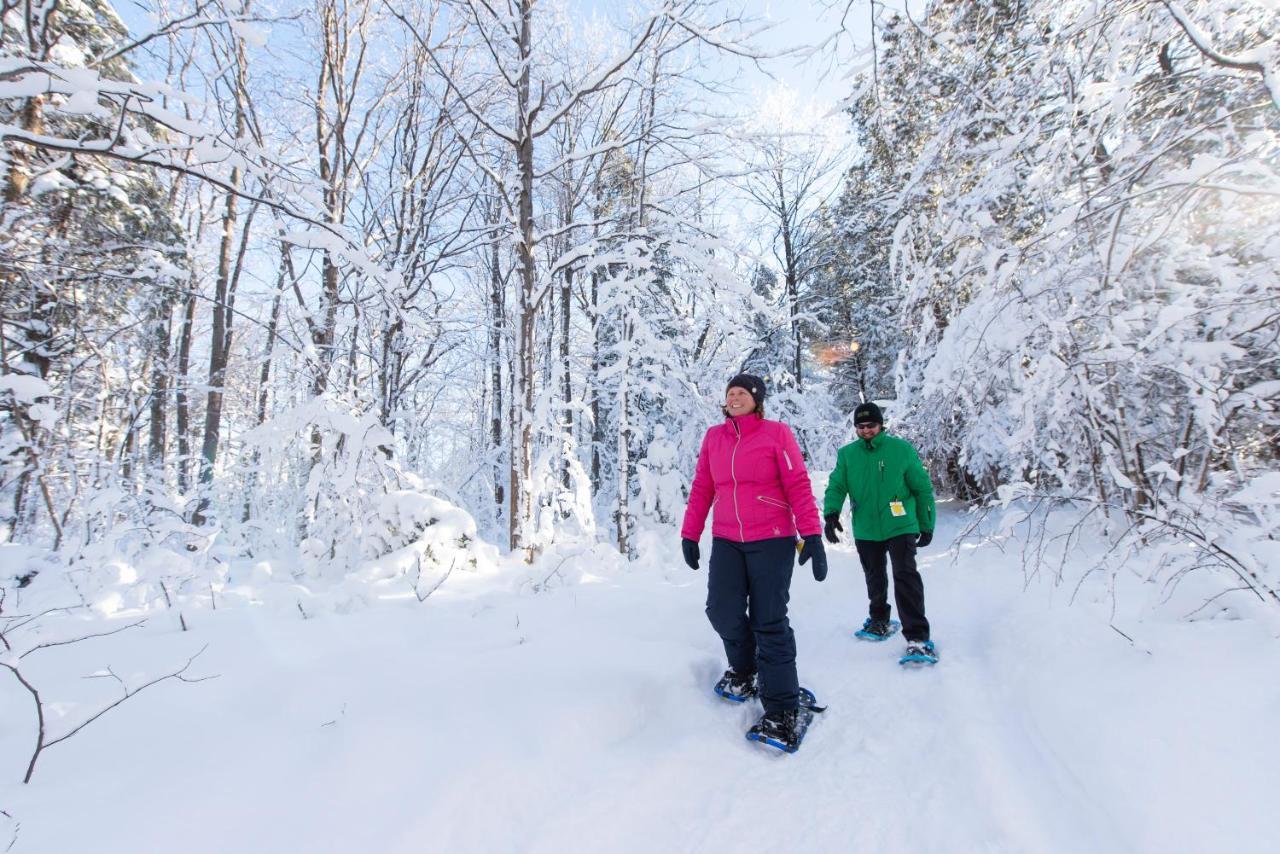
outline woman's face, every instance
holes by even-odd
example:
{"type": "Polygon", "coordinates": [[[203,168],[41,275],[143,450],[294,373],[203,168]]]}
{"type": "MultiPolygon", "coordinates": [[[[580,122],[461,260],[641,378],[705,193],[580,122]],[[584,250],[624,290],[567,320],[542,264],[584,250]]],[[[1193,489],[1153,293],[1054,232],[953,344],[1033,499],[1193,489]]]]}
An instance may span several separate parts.
{"type": "Polygon", "coordinates": [[[735,386],[728,389],[726,395],[725,407],[731,416],[739,416],[753,412],[756,408],[754,399],[748,391],[742,388],[735,386]]]}

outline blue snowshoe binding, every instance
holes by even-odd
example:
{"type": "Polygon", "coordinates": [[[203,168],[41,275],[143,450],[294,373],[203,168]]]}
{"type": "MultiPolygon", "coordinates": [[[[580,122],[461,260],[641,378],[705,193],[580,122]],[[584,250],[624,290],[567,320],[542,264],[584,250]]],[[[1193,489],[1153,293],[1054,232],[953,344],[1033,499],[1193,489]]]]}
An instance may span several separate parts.
{"type": "Polygon", "coordinates": [[[741,703],[756,697],[758,693],[757,677],[756,673],[740,674],[729,668],[714,687],[715,693],[721,697],[732,702],[741,703]]]}
{"type": "Polygon", "coordinates": [[[876,620],[868,618],[861,629],[855,633],[855,637],[862,639],[878,642],[886,640],[897,633],[901,625],[898,620],[876,620]]]}
{"type": "Polygon", "coordinates": [[[939,658],[935,645],[930,639],[925,641],[908,641],[906,653],[900,658],[899,663],[904,666],[917,665],[933,665],[937,663],[939,658]]]}
{"type": "Polygon", "coordinates": [[[809,689],[801,688],[798,708],[776,712],[766,712],[760,719],[746,734],[746,739],[789,753],[795,753],[799,748],[816,714],[824,712],[826,707],[816,705],[816,696],[809,689]]]}

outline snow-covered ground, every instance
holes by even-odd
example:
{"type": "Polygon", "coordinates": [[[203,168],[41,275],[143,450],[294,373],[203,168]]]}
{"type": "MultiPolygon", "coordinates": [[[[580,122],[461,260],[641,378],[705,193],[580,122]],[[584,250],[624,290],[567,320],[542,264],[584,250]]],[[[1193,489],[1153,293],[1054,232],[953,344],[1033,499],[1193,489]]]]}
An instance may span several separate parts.
{"type": "MultiPolygon", "coordinates": [[[[1280,646],[1260,621],[1132,621],[1120,635],[1093,604],[1067,605],[1068,590],[1024,582],[1015,549],[946,548],[962,526],[957,514],[945,513],[935,546],[922,552],[930,616],[943,661],[933,670],[905,671],[896,664],[901,641],[873,644],[851,639],[866,610],[857,556],[847,546],[831,549],[831,575],[823,585],[798,567],[791,601],[802,681],[828,706],[796,756],[772,753],[742,738],[758,710],[725,703],[710,692],[724,666],[718,641],[703,615],[705,574],[682,567],[676,540],[646,539],[644,560],[621,572],[595,556],[548,555],[535,581],[559,566],[566,581],[537,593],[505,572],[453,579],[427,601],[386,602],[344,616],[244,607],[188,614],[190,633],[163,615],[141,629],[32,656],[32,674],[52,686],[49,700],[110,695],[111,684],[77,679],[110,663],[121,676],[160,672],[207,645],[191,674],[219,676],[196,684],[163,683],[138,696],[42,757],[31,785],[20,784],[35,726],[29,699],[6,672],[0,685],[0,849],[45,854],[173,852],[662,852],[745,850],[768,852],[1272,852],[1280,849],[1280,743],[1280,646]]],[[[72,721],[89,706],[56,708],[72,721]]]]}

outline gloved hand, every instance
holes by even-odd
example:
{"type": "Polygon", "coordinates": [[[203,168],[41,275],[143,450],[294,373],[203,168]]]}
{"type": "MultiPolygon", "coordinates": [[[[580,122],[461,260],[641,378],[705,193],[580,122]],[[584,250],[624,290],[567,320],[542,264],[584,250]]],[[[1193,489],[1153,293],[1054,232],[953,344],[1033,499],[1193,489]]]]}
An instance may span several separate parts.
{"type": "Polygon", "coordinates": [[[812,570],[815,580],[821,582],[826,578],[828,569],[824,546],[821,535],[813,534],[803,538],[803,545],[798,562],[802,565],[812,558],[813,563],[812,570]]]}
{"type": "Polygon", "coordinates": [[[839,513],[826,514],[823,518],[825,523],[824,531],[827,541],[834,544],[838,543],[839,539],[835,532],[844,530],[839,520],[839,513]]]}
{"type": "Polygon", "coordinates": [[[933,531],[924,531],[919,534],[916,545],[919,549],[927,546],[932,542],[933,536],[933,531]]]}
{"type": "Polygon", "coordinates": [[[692,569],[696,571],[699,567],[700,551],[698,542],[685,538],[682,541],[682,550],[685,563],[692,569]]]}

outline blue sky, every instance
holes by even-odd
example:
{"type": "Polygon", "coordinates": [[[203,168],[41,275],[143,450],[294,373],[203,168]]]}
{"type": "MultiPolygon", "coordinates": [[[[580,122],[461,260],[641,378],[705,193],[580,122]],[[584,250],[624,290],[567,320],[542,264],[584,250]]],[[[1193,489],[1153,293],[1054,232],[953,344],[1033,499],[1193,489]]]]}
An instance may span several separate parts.
{"type": "MultiPolygon", "coordinates": [[[[838,29],[845,11],[846,0],[726,0],[726,8],[742,8],[747,16],[772,24],[771,29],[757,40],[759,46],[771,52],[779,53],[792,48],[819,44],[838,29]]],[[[807,60],[796,57],[777,58],[768,64],[768,74],[749,68],[740,69],[739,83],[748,91],[766,92],[780,83],[824,105],[833,105],[848,94],[850,85],[837,69],[831,70],[829,53],[825,62],[820,57],[807,60]]],[[[849,12],[845,21],[847,33],[843,46],[846,54],[852,45],[863,47],[869,44],[871,0],[847,0],[849,12]]],[[[631,5],[627,0],[568,0],[571,6],[587,14],[594,12],[607,16],[631,5]]],[[[924,6],[926,0],[875,0],[879,10],[899,10],[908,5],[914,14],[924,6]]]]}
{"type": "MultiPolygon", "coordinates": [[[[741,8],[747,16],[773,24],[772,28],[757,39],[759,47],[772,52],[820,43],[836,31],[847,6],[845,50],[854,43],[860,47],[868,44],[871,0],[725,0],[724,7],[730,9],[741,8]]],[[[807,60],[796,57],[779,58],[768,63],[768,74],[736,62],[733,74],[746,92],[762,94],[781,83],[824,105],[832,105],[848,94],[849,84],[837,70],[831,72],[829,53],[825,63],[821,57],[807,60]]],[[[136,34],[154,28],[154,0],[117,0],[117,11],[136,34]]],[[[635,4],[634,0],[566,0],[570,7],[584,14],[596,13],[606,17],[614,17],[635,4]]],[[[874,0],[880,10],[897,10],[908,4],[914,12],[922,8],[926,0],[874,0]]]]}

